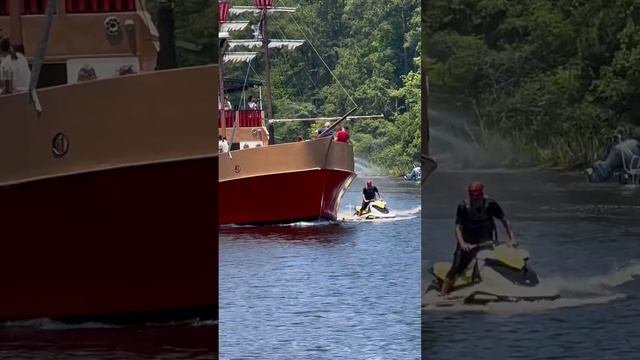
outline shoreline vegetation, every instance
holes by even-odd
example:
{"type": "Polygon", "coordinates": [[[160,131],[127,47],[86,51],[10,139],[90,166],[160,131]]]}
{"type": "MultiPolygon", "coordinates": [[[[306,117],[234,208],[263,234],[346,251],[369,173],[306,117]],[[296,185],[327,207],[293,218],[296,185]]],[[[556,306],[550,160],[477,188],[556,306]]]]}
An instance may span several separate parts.
{"type": "Polygon", "coordinates": [[[640,14],[640,7],[634,1],[616,0],[606,2],[576,1],[559,3],[551,0],[537,0],[515,3],[502,0],[465,1],[453,3],[444,0],[428,1],[426,13],[427,52],[423,56],[432,94],[461,96],[465,98],[466,111],[475,114],[470,117],[471,125],[478,129],[480,143],[488,146],[495,137],[506,139],[516,152],[532,160],[534,166],[573,170],[602,158],[618,137],[623,138],[640,136],[640,14]]]}
{"type": "MultiPolygon", "coordinates": [[[[359,108],[353,115],[385,115],[384,120],[359,120],[347,121],[356,156],[369,162],[389,175],[397,176],[407,174],[420,160],[420,107],[421,103],[419,63],[420,29],[420,2],[416,0],[391,0],[384,3],[372,0],[282,0],[273,2],[277,6],[298,6],[294,22],[287,13],[269,18],[270,37],[276,39],[305,39],[305,34],[359,108]]],[[[340,116],[353,108],[353,104],[307,42],[296,50],[270,49],[270,62],[274,118],[306,118],[340,116]]],[[[211,63],[214,55],[215,18],[217,3],[189,0],[183,3],[176,3],[176,40],[203,46],[198,50],[178,48],[180,66],[211,63]]],[[[312,121],[275,123],[276,142],[292,142],[298,134],[309,140],[325,121],[312,121]]],[[[249,64],[227,64],[225,70],[227,78],[263,80],[263,50],[258,50],[258,57],[249,64]]],[[[248,97],[260,98],[260,91],[252,87],[244,94],[228,94],[233,106],[244,107],[248,97]]],[[[253,30],[249,27],[233,35],[241,38],[251,38],[253,30]]],[[[232,0],[233,5],[251,5],[254,1],[232,0]]],[[[252,15],[243,15],[248,20],[252,15]]]]}

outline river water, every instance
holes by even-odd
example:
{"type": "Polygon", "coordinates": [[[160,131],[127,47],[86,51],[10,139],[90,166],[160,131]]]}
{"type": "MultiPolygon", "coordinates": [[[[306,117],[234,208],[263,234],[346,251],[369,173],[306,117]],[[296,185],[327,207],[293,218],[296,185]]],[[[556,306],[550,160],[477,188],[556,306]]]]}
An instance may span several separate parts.
{"type": "MultiPolygon", "coordinates": [[[[398,214],[399,218],[382,222],[361,222],[349,221],[302,223],[286,226],[254,227],[228,227],[220,230],[220,359],[420,359],[420,353],[420,190],[419,185],[385,177],[372,177],[391,210],[398,214]]],[[[342,216],[350,216],[352,207],[360,204],[362,187],[365,178],[358,176],[343,199],[341,207],[342,216]]]]}
{"type": "Polygon", "coordinates": [[[429,360],[462,358],[489,359],[622,359],[637,358],[640,351],[640,254],[640,188],[609,184],[588,184],[581,174],[531,170],[511,171],[496,170],[492,171],[438,171],[429,179],[422,199],[423,209],[422,250],[423,286],[432,280],[427,270],[433,261],[451,260],[454,246],[453,225],[457,203],[466,197],[466,185],[473,180],[484,181],[488,194],[500,203],[510,220],[521,246],[530,252],[530,264],[546,280],[561,290],[562,299],[535,303],[471,307],[462,305],[447,309],[423,308],[422,346],[424,358],[429,360]]]}
{"type": "Polygon", "coordinates": [[[158,326],[128,326],[118,327],[95,323],[69,325],[45,319],[7,323],[0,330],[0,359],[28,360],[55,359],[76,360],[157,359],[175,360],[190,359],[216,359],[216,343],[217,330],[214,322],[202,323],[196,321],[158,326]]]}

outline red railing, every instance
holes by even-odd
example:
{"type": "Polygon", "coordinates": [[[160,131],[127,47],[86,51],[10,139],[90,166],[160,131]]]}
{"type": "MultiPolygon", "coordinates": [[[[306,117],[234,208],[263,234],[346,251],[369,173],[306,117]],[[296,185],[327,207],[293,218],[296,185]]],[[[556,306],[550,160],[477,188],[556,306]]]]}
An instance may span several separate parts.
{"type": "MultiPolygon", "coordinates": [[[[47,6],[48,0],[23,0],[20,2],[21,12],[24,15],[44,14],[47,6]]],[[[0,0],[0,16],[6,16],[10,15],[10,0],[0,0]]]]}
{"type": "Polygon", "coordinates": [[[272,6],[272,0],[255,0],[255,6],[258,8],[264,9],[265,8],[271,8],[272,6]]]}
{"type": "MultiPolygon", "coordinates": [[[[129,12],[136,11],[135,0],[66,0],[66,9],[67,13],[90,13],[113,12],[129,12]]],[[[47,6],[48,0],[21,0],[22,14],[28,15],[39,14],[44,14],[47,6]]],[[[6,16],[10,15],[10,0],[0,0],[0,16],[6,16]]]]}
{"type": "MultiPolygon", "coordinates": [[[[230,128],[234,126],[235,117],[238,116],[238,127],[262,127],[262,112],[258,110],[238,110],[236,111],[225,111],[226,127],[230,128]]],[[[221,127],[221,124],[219,120],[219,127],[221,127]]]]}
{"type": "Polygon", "coordinates": [[[66,0],[66,9],[67,13],[89,13],[112,12],[129,12],[136,11],[135,0],[66,0]]]}
{"type": "Polygon", "coordinates": [[[223,23],[227,21],[228,15],[228,11],[230,4],[228,1],[223,0],[218,3],[218,19],[220,23],[223,23]]]}
{"type": "Polygon", "coordinates": [[[261,111],[257,110],[240,110],[236,112],[238,112],[239,120],[239,127],[262,127],[262,116],[261,111]]]}

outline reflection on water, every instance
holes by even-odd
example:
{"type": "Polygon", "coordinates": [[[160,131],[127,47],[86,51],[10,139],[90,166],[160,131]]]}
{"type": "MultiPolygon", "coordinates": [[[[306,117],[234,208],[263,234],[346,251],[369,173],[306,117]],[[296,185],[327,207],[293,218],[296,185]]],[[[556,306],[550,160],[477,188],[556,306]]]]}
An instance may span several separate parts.
{"type": "Polygon", "coordinates": [[[194,322],[190,324],[138,327],[118,327],[93,323],[74,325],[67,325],[46,319],[11,323],[0,329],[0,359],[32,359],[36,360],[57,358],[64,359],[97,359],[101,360],[124,359],[217,359],[216,348],[217,329],[215,324],[205,324],[194,322]]]}
{"type": "MultiPolygon", "coordinates": [[[[285,226],[253,227],[225,227],[220,234],[220,357],[226,359],[419,359],[420,335],[419,290],[420,284],[420,219],[414,211],[414,216],[385,222],[349,222],[345,221],[302,223],[285,226]]],[[[381,177],[373,177],[374,182],[387,202],[391,211],[402,213],[419,208],[419,187],[403,181],[381,177]]],[[[349,214],[354,205],[360,204],[363,178],[355,181],[343,200],[340,212],[349,214]]]]}
{"type": "MultiPolygon", "coordinates": [[[[432,261],[450,260],[453,252],[453,224],[456,203],[466,196],[466,186],[472,179],[485,182],[487,193],[501,204],[511,221],[519,241],[531,254],[530,264],[546,281],[560,289],[563,296],[561,300],[532,303],[508,304],[474,307],[462,306],[447,310],[423,310],[423,350],[428,359],[445,359],[465,357],[511,359],[546,359],[635,358],[640,348],[640,328],[636,325],[640,319],[640,245],[640,187],[622,187],[616,184],[595,185],[586,183],[582,175],[543,171],[469,172],[437,172],[430,179],[423,200],[423,270],[427,270],[432,261]],[[491,341],[485,339],[490,333],[491,341]]],[[[424,271],[423,286],[432,280],[429,274],[424,271]]]]}

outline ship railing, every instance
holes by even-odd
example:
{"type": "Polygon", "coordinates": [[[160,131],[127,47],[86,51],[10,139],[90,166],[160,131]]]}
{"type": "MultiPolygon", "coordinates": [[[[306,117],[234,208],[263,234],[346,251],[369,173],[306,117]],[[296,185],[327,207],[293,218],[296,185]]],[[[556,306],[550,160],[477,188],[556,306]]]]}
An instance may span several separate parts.
{"type": "MultiPolygon", "coordinates": [[[[65,4],[66,12],[70,14],[77,13],[98,13],[121,12],[132,12],[136,11],[135,0],[65,0],[65,4]]],[[[24,15],[43,15],[47,6],[48,0],[20,0],[21,13],[24,15]]],[[[10,0],[0,0],[0,16],[6,16],[10,15],[10,0]]]]}
{"type": "Polygon", "coordinates": [[[67,13],[78,13],[111,12],[127,12],[136,11],[135,2],[134,0],[66,0],[66,7],[67,13]]]}
{"type": "MultiPolygon", "coordinates": [[[[235,119],[238,118],[238,127],[251,127],[251,128],[263,126],[263,112],[259,110],[227,110],[224,112],[225,116],[225,126],[230,128],[234,126],[235,119]]],[[[218,127],[223,127],[220,120],[222,116],[219,116],[218,127]]]]}

